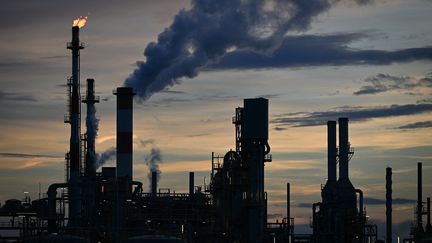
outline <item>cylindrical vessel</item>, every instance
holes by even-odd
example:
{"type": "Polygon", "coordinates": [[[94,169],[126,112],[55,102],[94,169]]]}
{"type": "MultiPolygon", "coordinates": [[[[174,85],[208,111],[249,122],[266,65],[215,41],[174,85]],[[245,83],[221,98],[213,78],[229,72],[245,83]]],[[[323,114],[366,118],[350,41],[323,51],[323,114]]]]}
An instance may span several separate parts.
{"type": "Polygon", "coordinates": [[[339,179],[349,179],[348,169],[349,151],[348,130],[348,118],[339,118],[339,171],[339,179]]]}
{"type": "Polygon", "coordinates": [[[386,242],[388,243],[392,243],[392,168],[388,167],[387,166],[386,173],[386,242]]]}
{"type": "Polygon", "coordinates": [[[70,84],[69,82],[71,93],[70,92],[69,123],[71,124],[70,145],[69,178],[70,182],[69,192],[70,196],[69,211],[69,220],[68,224],[71,226],[78,226],[80,220],[81,210],[81,206],[80,197],[81,191],[79,187],[80,177],[81,153],[80,122],[80,112],[81,108],[80,103],[80,76],[79,72],[80,66],[80,50],[84,48],[79,41],[79,27],[75,26],[72,29],[72,40],[66,47],[72,51],[72,76],[70,84]]]}
{"type": "Polygon", "coordinates": [[[118,87],[115,93],[117,97],[117,177],[125,179],[131,182],[133,177],[132,175],[133,163],[132,165],[133,141],[133,99],[134,93],[132,88],[128,87],[118,87]]]}
{"type": "Polygon", "coordinates": [[[193,196],[194,192],[194,172],[189,172],[189,196],[193,196]]]}
{"type": "Polygon", "coordinates": [[[151,174],[151,191],[152,197],[156,197],[157,193],[157,171],[152,171],[151,174]]]}
{"type": "Polygon", "coordinates": [[[328,137],[327,146],[328,144],[328,181],[336,181],[336,156],[337,152],[336,137],[336,121],[328,121],[327,123],[328,137]]]}

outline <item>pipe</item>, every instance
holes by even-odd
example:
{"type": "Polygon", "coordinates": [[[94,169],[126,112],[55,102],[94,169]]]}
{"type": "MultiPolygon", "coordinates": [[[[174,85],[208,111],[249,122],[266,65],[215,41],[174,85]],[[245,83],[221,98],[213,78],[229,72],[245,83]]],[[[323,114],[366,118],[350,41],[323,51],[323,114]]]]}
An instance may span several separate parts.
{"type": "MultiPolygon", "coordinates": [[[[57,194],[56,190],[59,188],[68,188],[69,190],[70,184],[68,183],[56,183],[50,185],[47,192],[48,198],[48,216],[49,214],[48,221],[48,232],[50,233],[54,233],[57,231],[57,227],[56,202],[56,194],[57,194]]],[[[70,219],[71,215],[69,215],[70,219]]]]}
{"type": "Polygon", "coordinates": [[[194,194],[194,172],[189,172],[189,195],[191,198],[194,194]]]}
{"type": "Polygon", "coordinates": [[[336,181],[336,156],[337,152],[336,137],[336,121],[328,121],[327,124],[327,130],[328,138],[327,142],[328,148],[328,181],[336,181]]]}
{"type": "Polygon", "coordinates": [[[70,198],[69,209],[69,226],[78,226],[80,219],[81,206],[80,205],[80,189],[77,184],[80,182],[81,147],[80,134],[81,134],[80,127],[81,122],[80,121],[80,75],[79,71],[80,67],[80,50],[84,48],[79,41],[79,27],[75,26],[72,29],[72,41],[66,47],[72,51],[72,79],[70,83],[68,83],[71,87],[69,110],[70,114],[69,113],[70,119],[67,121],[71,124],[70,145],[70,167],[69,171],[70,179],[70,183],[69,194],[70,198]]]}
{"type": "Polygon", "coordinates": [[[151,178],[152,179],[151,182],[152,182],[151,185],[151,193],[152,197],[156,197],[157,193],[157,173],[156,171],[152,171],[151,178]]]}
{"type": "Polygon", "coordinates": [[[418,162],[418,190],[417,209],[417,230],[421,232],[423,232],[422,217],[422,163],[420,162],[418,162]]]}
{"type": "Polygon", "coordinates": [[[386,169],[386,242],[388,243],[392,243],[392,168],[388,167],[386,169]]]}
{"type": "Polygon", "coordinates": [[[344,179],[349,179],[348,162],[349,155],[348,126],[348,118],[339,118],[339,171],[339,180],[344,179]]]}
{"type": "Polygon", "coordinates": [[[287,198],[287,219],[288,227],[290,227],[291,218],[290,213],[290,183],[287,183],[287,196],[286,194],[287,198]]]}
{"type": "Polygon", "coordinates": [[[128,87],[118,87],[115,93],[114,93],[117,97],[117,176],[125,179],[129,182],[133,181],[132,180],[132,169],[133,135],[133,97],[135,94],[132,88],[128,87]]]}
{"type": "Polygon", "coordinates": [[[428,233],[432,233],[431,216],[431,202],[430,197],[427,197],[427,217],[426,232],[428,233]]]}

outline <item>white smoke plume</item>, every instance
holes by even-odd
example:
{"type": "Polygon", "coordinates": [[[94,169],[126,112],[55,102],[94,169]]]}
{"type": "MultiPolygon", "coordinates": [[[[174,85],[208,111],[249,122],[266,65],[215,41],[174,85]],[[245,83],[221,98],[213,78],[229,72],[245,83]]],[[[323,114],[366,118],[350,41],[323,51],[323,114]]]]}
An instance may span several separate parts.
{"type": "MultiPolygon", "coordinates": [[[[314,19],[319,15],[329,10],[338,0],[192,0],[190,10],[180,10],[175,17],[172,24],[159,34],[157,41],[149,44],[144,51],[145,61],[137,61],[137,67],[124,82],[125,86],[134,88],[137,93],[136,98],[142,102],[148,99],[156,92],[161,91],[179,83],[182,77],[192,78],[197,76],[199,72],[209,64],[216,63],[230,50],[250,50],[260,53],[269,53],[279,47],[287,33],[303,31],[307,30],[314,19]]],[[[362,5],[372,0],[350,0],[362,5]]]]}
{"type": "Polygon", "coordinates": [[[154,139],[148,139],[146,140],[141,140],[139,141],[141,145],[145,148],[150,145],[151,145],[151,147],[149,152],[150,153],[145,156],[145,162],[148,168],[148,172],[147,175],[149,182],[149,191],[151,191],[152,177],[152,172],[157,172],[157,182],[159,182],[160,176],[162,172],[159,168],[159,163],[163,162],[162,161],[162,155],[160,149],[156,147],[154,139]]]}
{"type": "Polygon", "coordinates": [[[145,157],[146,165],[148,166],[149,170],[148,174],[147,175],[149,182],[149,191],[151,191],[152,177],[152,172],[156,172],[157,174],[157,182],[159,182],[161,173],[162,173],[160,169],[159,168],[159,163],[163,162],[162,161],[161,151],[157,148],[153,147],[152,149],[151,147],[150,153],[145,157]]]}
{"type": "Polygon", "coordinates": [[[114,147],[112,147],[107,150],[101,153],[96,155],[97,159],[96,160],[96,164],[95,162],[96,169],[102,166],[108,161],[113,160],[116,155],[116,148],[114,147]]]}

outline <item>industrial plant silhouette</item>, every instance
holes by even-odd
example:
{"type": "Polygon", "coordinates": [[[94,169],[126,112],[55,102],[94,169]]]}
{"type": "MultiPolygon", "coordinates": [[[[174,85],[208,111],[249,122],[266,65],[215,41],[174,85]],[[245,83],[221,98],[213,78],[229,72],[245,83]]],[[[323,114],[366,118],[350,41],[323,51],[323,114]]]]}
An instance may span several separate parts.
{"type": "MultiPolygon", "coordinates": [[[[348,137],[349,125],[348,118],[343,117],[327,123],[328,146],[328,180],[321,190],[322,201],[313,204],[311,226],[314,232],[309,235],[295,233],[295,220],[290,213],[290,195],[291,185],[287,183],[287,206],[286,217],[281,221],[269,222],[267,218],[267,196],[264,183],[264,163],[272,161],[268,139],[268,100],[264,98],[245,99],[243,107],[236,108],[232,122],[235,127],[235,150],[229,151],[223,156],[211,155],[211,181],[209,185],[197,186],[194,181],[194,172],[189,172],[189,191],[182,193],[157,188],[158,170],[151,172],[151,192],[144,190],[141,182],[133,180],[133,109],[134,89],[130,87],[118,87],[114,93],[117,97],[117,124],[116,167],[102,167],[99,173],[95,145],[97,125],[95,104],[99,102],[99,97],[95,96],[95,79],[87,79],[87,93],[82,97],[80,93],[80,52],[84,47],[79,38],[79,27],[75,25],[72,29],[72,40],[66,47],[72,51],[72,77],[68,80],[69,110],[64,121],[70,125],[70,150],[66,155],[67,181],[50,185],[45,196],[35,201],[8,199],[0,210],[0,216],[7,219],[7,223],[2,223],[0,229],[0,242],[174,242],[203,243],[224,242],[233,243],[302,242],[325,243],[373,243],[385,238],[388,243],[392,242],[392,194],[391,167],[386,172],[386,210],[387,221],[386,236],[379,237],[377,227],[369,222],[364,205],[362,190],[354,187],[349,178],[349,161],[355,154],[348,137]],[[81,133],[81,103],[86,103],[86,133],[81,133]]],[[[418,202],[416,208],[416,221],[412,231],[412,239],[405,239],[404,242],[432,242],[432,230],[430,216],[430,197],[424,204],[422,194],[422,164],[418,163],[418,202]],[[428,218],[424,229],[423,224],[424,215],[428,218]]]]}

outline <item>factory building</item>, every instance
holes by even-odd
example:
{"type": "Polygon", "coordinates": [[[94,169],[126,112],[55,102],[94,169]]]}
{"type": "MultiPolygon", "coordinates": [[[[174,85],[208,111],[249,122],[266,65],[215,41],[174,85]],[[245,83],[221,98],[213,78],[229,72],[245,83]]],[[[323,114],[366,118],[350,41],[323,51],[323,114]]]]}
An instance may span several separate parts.
{"type": "Polygon", "coordinates": [[[349,178],[349,162],[353,156],[354,151],[349,142],[348,129],[348,118],[339,118],[338,122],[339,128],[339,148],[336,144],[336,121],[328,121],[327,125],[328,135],[328,178],[326,184],[321,190],[322,202],[313,204],[312,229],[313,227],[312,242],[321,243],[350,243],[377,242],[377,226],[368,224],[366,214],[363,203],[363,192],[359,189],[354,188],[349,178]],[[337,178],[337,161],[339,164],[339,178],[337,178]]]}

